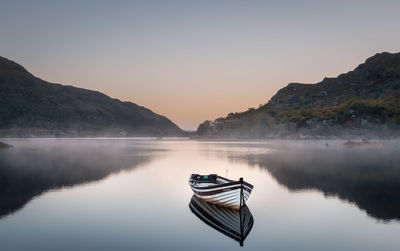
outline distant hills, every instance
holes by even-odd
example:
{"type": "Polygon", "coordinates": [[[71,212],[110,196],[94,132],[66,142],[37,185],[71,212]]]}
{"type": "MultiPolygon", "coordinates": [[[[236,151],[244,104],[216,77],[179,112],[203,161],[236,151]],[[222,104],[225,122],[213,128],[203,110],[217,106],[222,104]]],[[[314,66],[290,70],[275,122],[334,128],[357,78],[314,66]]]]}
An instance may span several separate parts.
{"type": "Polygon", "coordinates": [[[65,85],[49,83],[34,76],[20,65],[0,56],[0,137],[53,136],[57,137],[92,136],[181,136],[185,134],[182,130],[167,118],[157,114],[146,108],[130,102],[121,102],[120,100],[111,98],[100,92],[83,89],[65,85]]]}
{"type": "Polygon", "coordinates": [[[213,121],[206,121],[199,125],[197,135],[201,137],[248,138],[301,138],[336,137],[400,137],[400,53],[393,54],[384,52],[369,58],[362,64],[352,71],[342,74],[335,78],[325,78],[321,82],[314,84],[291,83],[277,92],[268,103],[256,109],[252,108],[244,112],[230,113],[226,118],[219,118],[213,121]]]}

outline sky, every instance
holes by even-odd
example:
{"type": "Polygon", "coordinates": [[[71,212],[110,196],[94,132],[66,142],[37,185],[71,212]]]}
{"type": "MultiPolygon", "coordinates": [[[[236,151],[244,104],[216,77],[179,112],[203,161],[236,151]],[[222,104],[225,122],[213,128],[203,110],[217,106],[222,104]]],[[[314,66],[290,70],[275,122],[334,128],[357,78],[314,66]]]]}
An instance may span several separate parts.
{"type": "Polygon", "coordinates": [[[226,116],[229,112],[243,111],[266,103],[281,88],[291,82],[314,83],[321,81],[325,77],[333,77],[353,69],[367,58],[379,52],[400,52],[400,1],[224,1],[220,0],[210,1],[56,1],[6,1],[0,0],[0,56],[8,58],[22,65],[33,74],[47,81],[100,91],[114,98],[144,106],[159,114],[165,115],[184,130],[195,130],[200,122],[226,116]]]}

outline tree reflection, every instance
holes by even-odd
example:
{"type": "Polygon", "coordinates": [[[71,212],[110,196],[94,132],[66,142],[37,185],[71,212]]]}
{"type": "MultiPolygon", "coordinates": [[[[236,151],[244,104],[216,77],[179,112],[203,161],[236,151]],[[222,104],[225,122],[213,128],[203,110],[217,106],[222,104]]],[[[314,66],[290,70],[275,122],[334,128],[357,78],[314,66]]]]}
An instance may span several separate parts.
{"type": "Polygon", "coordinates": [[[341,199],[355,204],[361,209],[366,211],[368,215],[381,220],[400,220],[400,156],[398,147],[362,148],[351,149],[342,147],[344,148],[324,149],[301,148],[293,149],[283,149],[277,150],[269,154],[257,155],[249,155],[244,158],[250,163],[257,164],[263,168],[266,168],[279,183],[285,186],[291,191],[310,189],[316,189],[324,193],[325,196],[337,196],[341,199]]]}
{"type": "Polygon", "coordinates": [[[98,146],[77,144],[75,145],[59,145],[55,147],[21,148],[17,148],[5,151],[0,151],[0,218],[12,213],[20,209],[33,198],[49,190],[58,189],[100,180],[111,174],[124,170],[135,168],[146,162],[150,161],[151,157],[150,152],[136,148],[124,148],[113,146],[98,146]]]}

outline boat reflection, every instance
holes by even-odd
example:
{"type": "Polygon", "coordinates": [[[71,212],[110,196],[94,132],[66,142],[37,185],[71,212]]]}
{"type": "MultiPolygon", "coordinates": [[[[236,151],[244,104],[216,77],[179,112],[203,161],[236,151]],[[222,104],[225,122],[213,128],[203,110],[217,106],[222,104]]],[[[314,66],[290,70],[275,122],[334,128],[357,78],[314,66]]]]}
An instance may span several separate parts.
{"type": "Polygon", "coordinates": [[[236,210],[229,208],[220,206],[206,202],[193,195],[189,204],[190,210],[201,220],[208,225],[220,232],[239,242],[241,246],[253,227],[254,221],[253,217],[249,209],[246,205],[242,206],[240,210],[236,210]]]}

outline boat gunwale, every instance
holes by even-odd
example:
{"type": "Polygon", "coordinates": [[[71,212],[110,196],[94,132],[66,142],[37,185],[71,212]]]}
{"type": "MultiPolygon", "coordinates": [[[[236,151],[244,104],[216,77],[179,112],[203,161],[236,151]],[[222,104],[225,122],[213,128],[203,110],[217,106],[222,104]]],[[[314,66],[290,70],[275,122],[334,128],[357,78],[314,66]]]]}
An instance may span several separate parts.
{"type": "MultiPolygon", "coordinates": [[[[200,190],[204,189],[210,189],[222,187],[227,186],[239,184],[241,183],[240,181],[235,181],[224,178],[220,176],[218,176],[216,177],[230,182],[223,184],[218,184],[209,186],[199,187],[195,187],[195,188],[200,190]]],[[[242,181],[242,182],[245,186],[248,186],[251,190],[255,187],[254,186],[244,181],[242,181]]],[[[200,182],[203,183],[211,183],[209,182],[200,182]]],[[[193,187],[195,185],[189,184],[193,187]]]]}

